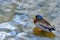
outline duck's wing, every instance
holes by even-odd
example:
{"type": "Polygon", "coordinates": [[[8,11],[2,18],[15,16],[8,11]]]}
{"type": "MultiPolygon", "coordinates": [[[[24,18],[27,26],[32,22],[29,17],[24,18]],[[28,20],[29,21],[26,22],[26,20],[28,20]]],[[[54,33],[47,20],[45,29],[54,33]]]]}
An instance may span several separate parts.
{"type": "Polygon", "coordinates": [[[51,28],[45,24],[41,23],[39,23],[40,26],[46,29],[47,29],[51,28]]]}
{"type": "Polygon", "coordinates": [[[45,29],[48,29],[50,31],[54,30],[55,32],[55,28],[49,25],[47,25],[43,23],[39,23],[39,25],[45,29]]]}
{"type": "Polygon", "coordinates": [[[47,31],[49,32],[48,27],[44,26],[46,25],[40,24],[37,22],[36,25],[38,27],[42,30],[47,31]]]}
{"type": "Polygon", "coordinates": [[[43,19],[43,21],[39,23],[43,23],[41,24],[45,25],[50,28],[56,28],[50,24],[47,20],[43,19]]]}
{"type": "Polygon", "coordinates": [[[52,26],[47,20],[43,19],[43,22],[41,23],[45,23],[44,24],[52,26]]]}

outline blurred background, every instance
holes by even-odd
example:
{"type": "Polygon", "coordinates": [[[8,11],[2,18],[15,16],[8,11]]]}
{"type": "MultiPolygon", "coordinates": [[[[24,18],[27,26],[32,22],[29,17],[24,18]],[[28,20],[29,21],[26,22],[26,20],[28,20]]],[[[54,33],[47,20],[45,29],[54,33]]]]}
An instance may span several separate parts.
{"type": "MultiPolygon", "coordinates": [[[[47,19],[52,25],[55,26],[56,30],[54,33],[56,34],[56,38],[55,39],[43,38],[42,37],[40,39],[37,39],[37,40],[45,40],[46,39],[46,40],[60,40],[60,0],[0,0],[0,40],[20,40],[19,38],[17,38],[17,36],[19,33],[23,31],[22,29],[21,26],[23,26],[25,22],[26,23],[26,22],[23,21],[26,21],[26,20],[32,21],[32,19],[34,18],[35,15],[39,14],[39,15],[42,15],[44,18],[47,19]],[[20,15],[24,15],[21,17],[20,15]],[[23,17],[23,18],[22,17],[23,17]],[[22,19],[21,18],[22,18],[22,19]],[[22,25],[21,24],[22,24],[22,25]]],[[[29,40],[35,40],[27,37],[27,39],[26,40],[29,39],[29,40]]],[[[21,39],[21,40],[24,40],[24,39],[21,39]]]]}

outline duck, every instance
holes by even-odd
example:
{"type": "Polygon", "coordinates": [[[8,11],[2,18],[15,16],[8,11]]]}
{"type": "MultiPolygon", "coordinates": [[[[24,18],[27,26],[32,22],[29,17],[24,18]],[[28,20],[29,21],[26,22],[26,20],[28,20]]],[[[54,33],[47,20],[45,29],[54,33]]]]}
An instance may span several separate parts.
{"type": "Polygon", "coordinates": [[[47,20],[43,18],[44,17],[40,15],[36,15],[34,19],[34,23],[36,26],[37,27],[38,27],[42,30],[50,32],[55,31],[55,27],[52,26],[47,20]]]}

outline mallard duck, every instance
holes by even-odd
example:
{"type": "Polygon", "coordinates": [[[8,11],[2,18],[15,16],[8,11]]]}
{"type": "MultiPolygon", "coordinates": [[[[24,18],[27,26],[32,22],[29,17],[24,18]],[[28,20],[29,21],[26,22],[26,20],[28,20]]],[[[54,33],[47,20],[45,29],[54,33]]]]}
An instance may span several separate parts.
{"type": "Polygon", "coordinates": [[[42,30],[51,32],[54,31],[55,31],[55,27],[54,27],[45,19],[40,15],[36,15],[34,19],[34,24],[42,30]]]}

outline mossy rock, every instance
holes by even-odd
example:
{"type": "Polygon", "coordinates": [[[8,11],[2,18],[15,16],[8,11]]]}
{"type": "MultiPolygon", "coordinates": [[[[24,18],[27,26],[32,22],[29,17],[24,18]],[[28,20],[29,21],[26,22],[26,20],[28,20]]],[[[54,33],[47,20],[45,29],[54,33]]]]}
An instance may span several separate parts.
{"type": "Polygon", "coordinates": [[[53,32],[49,32],[39,29],[41,28],[35,27],[33,30],[33,34],[37,36],[39,36],[51,38],[55,38],[55,34],[53,32]]]}

